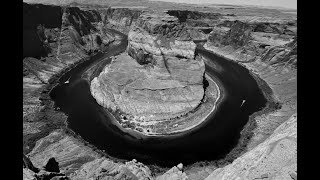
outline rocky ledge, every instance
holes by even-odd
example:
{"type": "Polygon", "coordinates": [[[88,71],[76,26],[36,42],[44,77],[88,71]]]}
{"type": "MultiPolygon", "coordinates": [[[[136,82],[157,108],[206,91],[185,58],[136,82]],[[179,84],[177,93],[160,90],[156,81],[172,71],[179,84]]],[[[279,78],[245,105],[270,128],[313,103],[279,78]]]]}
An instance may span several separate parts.
{"type": "MultiPolygon", "coordinates": [[[[92,80],[91,85],[91,93],[100,105],[113,111],[119,110],[122,115],[122,124],[128,123],[135,127],[134,129],[149,135],[160,134],[167,134],[188,129],[202,119],[198,118],[188,123],[178,120],[181,117],[186,118],[188,113],[195,110],[205,98],[204,77],[205,65],[203,59],[195,54],[196,45],[185,27],[179,23],[178,18],[165,14],[160,13],[156,14],[144,13],[139,18],[128,34],[128,43],[127,52],[113,59],[110,65],[106,66],[100,75],[92,80]],[[184,126],[184,128],[178,127],[180,125],[184,126]],[[175,124],[172,119],[176,119],[175,124]],[[167,129],[172,126],[172,130],[167,129]]],[[[214,95],[215,100],[218,98],[219,90],[215,83],[211,82],[215,86],[210,89],[214,95]]],[[[206,111],[210,111],[207,107],[206,111]]]]}

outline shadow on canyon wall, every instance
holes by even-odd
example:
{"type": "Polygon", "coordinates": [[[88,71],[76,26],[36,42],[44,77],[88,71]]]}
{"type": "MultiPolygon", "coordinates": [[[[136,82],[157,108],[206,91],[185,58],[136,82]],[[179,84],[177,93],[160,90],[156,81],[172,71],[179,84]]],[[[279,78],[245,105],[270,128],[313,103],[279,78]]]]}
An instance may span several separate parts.
{"type": "Polygon", "coordinates": [[[23,2],[23,57],[33,57],[37,58],[46,57],[50,51],[50,47],[48,45],[45,41],[46,38],[44,34],[44,28],[61,28],[62,22],[62,8],[58,6],[48,6],[39,4],[37,5],[30,5],[23,2]]]}

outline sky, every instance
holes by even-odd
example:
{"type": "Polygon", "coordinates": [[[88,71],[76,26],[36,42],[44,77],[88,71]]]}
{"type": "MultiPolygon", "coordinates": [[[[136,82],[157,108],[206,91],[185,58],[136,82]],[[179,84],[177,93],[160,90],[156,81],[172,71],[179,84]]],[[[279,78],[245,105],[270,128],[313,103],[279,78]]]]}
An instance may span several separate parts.
{"type": "Polygon", "coordinates": [[[223,4],[242,5],[246,5],[265,6],[271,6],[288,8],[293,9],[297,9],[297,0],[151,0],[154,1],[164,1],[168,2],[185,3],[202,4],[206,3],[215,4],[223,4]]]}

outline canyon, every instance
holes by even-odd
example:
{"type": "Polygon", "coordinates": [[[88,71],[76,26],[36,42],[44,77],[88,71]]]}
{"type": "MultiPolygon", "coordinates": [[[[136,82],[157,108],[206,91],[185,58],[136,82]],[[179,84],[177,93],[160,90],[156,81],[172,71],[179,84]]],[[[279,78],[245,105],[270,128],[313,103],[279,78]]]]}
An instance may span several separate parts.
{"type": "MultiPolygon", "coordinates": [[[[42,176],[76,179],[215,179],[244,179],[267,178],[296,179],[297,173],[296,161],[297,85],[297,24],[296,17],[276,10],[254,9],[212,9],[181,6],[174,9],[165,3],[163,8],[146,7],[123,7],[93,6],[77,4],[66,6],[31,4],[24,3],[23,56],[23,125],[24,153],[34,166],[40,168],[39,172],[31,168],[24,167],[24,180],[42,176]],[[135,116],[134,124],[126,125],[125,121],[119,122],[123,128],[136,129],[136,133],[147,135],[167,135],[171,133],[184,131],[205,119],[198,115],[186,120],[196,108],[203,107],[204,114],[209,113],[214,109],[213,105],[219,98],[219,82],[205,74],[205,65],[219,70],[219,64],[209,60],[202,51],[210,52],[228,61],[232,61],[249,70],[251,75],[255,78],[267,102],[264,108],[252,114],[240,134],[240,139],[236,148],[220,160],[207,162],[203,161],[185,166],[178,164],[171,168],[141,163],[136,160],[126,160],[113,157],[84,140],[80,135],[68,128],[68,115],[58,109],[62,107],[55,104],[49,94],[57,86],[72,84],[75,78],[71,75],[72,70],[91,63],[91,56],[100,56],[99,52],[106,52],[121,43],[124,37],[110,29],[114,29],[128,36],[128,44],[125,51],[110,53],[110,63],[106,65],[103,59],[95,65],[101,68],[88,75],[91,93],[99,105],[112,110],[120,109],[122,114],[129,114],[135,116]],[[59,174],[44,168],[52,156],[59,164],[59,174]],[[202,106],[204,97],[211,97],[210,106],[202,106]],[[204,85],[205,80],[210,82],[209,86],[204,85]]],[[[87,73],[91,70],[83,69],[87,73]]]]}

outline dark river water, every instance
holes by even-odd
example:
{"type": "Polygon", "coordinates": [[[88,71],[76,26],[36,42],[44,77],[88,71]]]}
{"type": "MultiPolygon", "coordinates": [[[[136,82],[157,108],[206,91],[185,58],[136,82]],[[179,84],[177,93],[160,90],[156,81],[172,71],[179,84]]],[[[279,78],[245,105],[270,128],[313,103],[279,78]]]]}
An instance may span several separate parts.
{"type": "Polygon", "coordinates": [[[218,84],[223,87],[224,99],[219,105],[215,113],[210,116],[208,120],[195,130],[179,135],[164,137],[148,137],[124,131],[116,124],[112,114],[102,108],[90,94],[90,86],[88,82],[80,77],[86,69],[95,65],[95,63],[124,51],[127,45],[127,40],[125,37],[121,44],[108,47],[105,53],[99,53],[93,56],[87,61],[79,65],[64,75],[60,80],[60,84],[53,89],[50,94],[56,105],[62,111],[68,115],[68,127],[80,135],[84,139],[98,148],[104,150],[109,155],[117,158],[130,160],[134,159],[147,164],[157,164],[161,166],[172,166],[181,163],[188,164],[205,160],[216,160],[222,158],[235,146],[238,141],[240,136],[240,132],[249,119],[249,115],[265,107],[266,101],[256,82],[247,69],[235,63],[215,55],[203,49],[197,49],[198,53],[208,59],[206,63],[206,73],[216,79],[218,84]],[[69,83],[63,83],[70,78],[69,83]],[[241,106],[243,100],[247,101],[241,106]]]}

